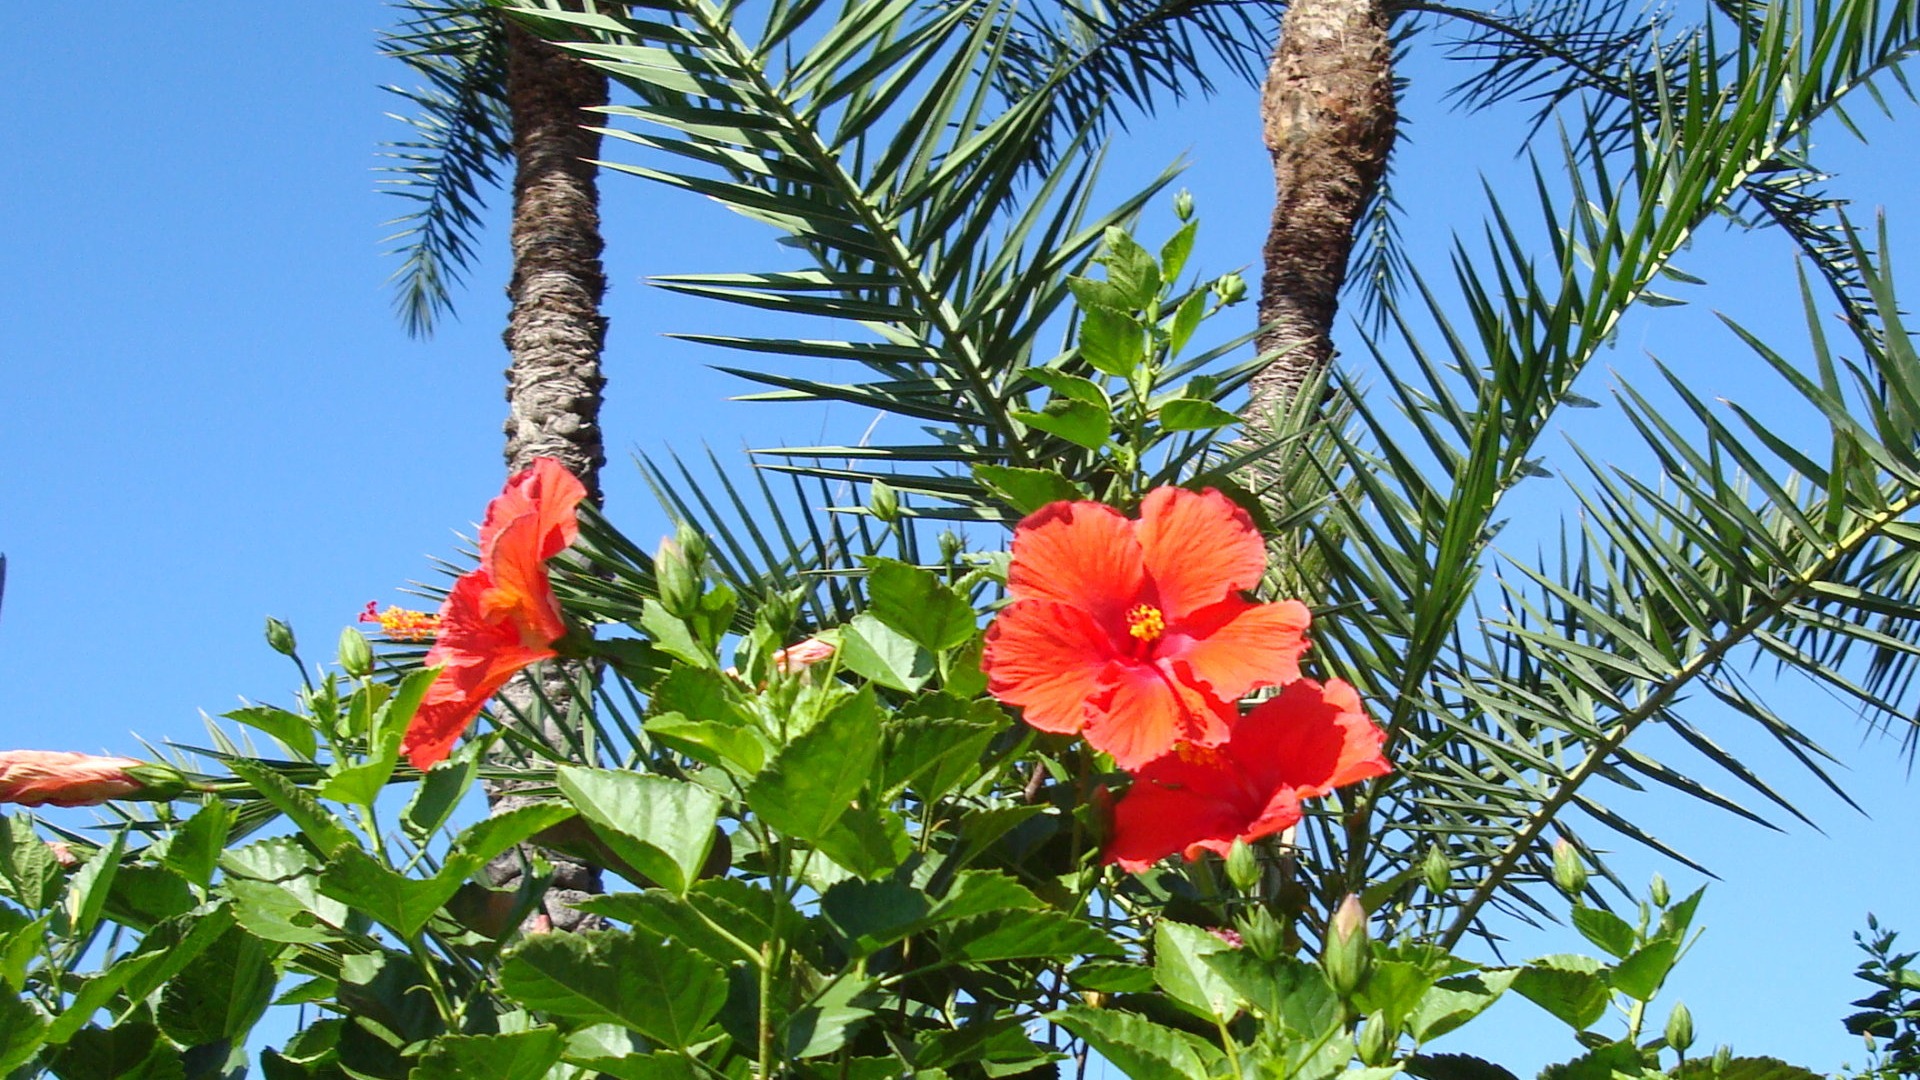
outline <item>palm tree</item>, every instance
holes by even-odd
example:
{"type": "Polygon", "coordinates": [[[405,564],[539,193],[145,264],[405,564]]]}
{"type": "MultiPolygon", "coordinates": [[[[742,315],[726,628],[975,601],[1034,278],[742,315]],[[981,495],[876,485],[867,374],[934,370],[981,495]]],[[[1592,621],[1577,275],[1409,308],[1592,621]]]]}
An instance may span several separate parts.
{"type": "MultiPolygon", "coordinates": [[[[482,187],[498,182],[500,166],[512,164],[510,313],[503,338],[509,354],[505,458],[509,474],[526,468],[537,456],[555,457],[583,482],[593,503],[602,501],[599,473],[606,460],[600,424],[601,364],[607,321],[599,309],[605,290],[596,174],[601,138],[587,123],[589,110],[607,103],[607,77],[479,3],[440,4],[411,0],[399,28],[387,36],[386,49],[429,80],[429,89],[399,92],[421,111],[411,122],[423,138],[394,147],[394,191],[422,203],[397,235],[405,261],[396,277],[400,311],[411,333],[429,334],[435,317],[452,309],[452,292],[472,253],[482,187]]],[[[517,679],[502,695],[511,713],[534,726],[548,749],[564,756],[579,743],[578,725],[568,723],[562,707],[580,673],[570,665],[552,665],[544,674],[517,679]]],[[[598,869],[563,853],[545,852],[555,871],[548,916],[569,929],[581,920],[571,902],[600,890],[598,869]]],[[[516,850],[499,858],[488,868],[496,886],[512,885],[523,875],[528,853],[516,850]]],[[[489,787],[492,812],[503,813],[531,801],[503,784],[489,787]]]]}
{"type": "MultiPolygon", "coordinates": [[[[1630,23],[1598,9],[1501,18],[1421,3],[1395,9],[1447,13],[1480,28],[1461,46],[1484,61],[1466,87],[1477,102],[1533,91],[1582,122],[1544,164],[1537,208],[1490,207],[1489,244],[1457,249],[1451,295],[1420,276],[1417,306],[1386,295],[1378,394],[1362,395],[1344,366],[1328,375],[1339,420],[1308,427],[1284,482],[1312,491],[1277,520],[1285,543],[1309,554],[1280,585],[1325,610],[1317,663],[1379,701],[1401,770],[1302,830],[1302,874],[1323,912],[1343,892],[1369,889],[1399,921],[1427,923],[1453,940],[1482,926],[1489,907],[1527,914],[1556,835],[1594,856],[1593,829],[1683,855],[1607,803],[1605,789],[1654,781],[1744,816],[1766,816],[1711,785],[1726,782],[1789,815],[1803,812],[1706,733],[1691,698],[1718,699],[1776,739],[1837,793],[1812,734],[1770,709],[1753,665],[1769,660],[1858,704],[1869,718],[1905,724],[1914,704],[1912,657],[1920,653],[1920,592],[1903,526],[1920,473],[1914,454],[1920,363],[1896,318],[1890,282],[1835,215],[1801,149],[1809,128],[1920,49],[1914,10],[1858,2],[1728,8],[1695,31],[1630,23]],[[1829,424],[1818,454],[1673,386],[1677,412],[1628,387],[1620,405],[1665,468],[1659,483],[1542,444],[1562,411],[1587,406],[1593,359],[1630,309],[1670,303],[1653,288],[1698,228],[1725,213],[1785,224],[1849,316],[1858,387],[1841,377],[1817,318],[1803,354],[1750,339],[1742,347],[1829,424]],[[1557,558],[1520,561],[1490,543],[1508,516],[1559,512],[1551,469],[1578,503],[1557,558]],[[1654,725],[1673,731],[1695,756],[1678,764],[1649,757],[1634,737],[1654,725]],[[1417,869],[1438,851],[1449,883],[1426,893],[1417,869]]],[[[1109,225],[1128,220],[1166,180],[1096,208],[1090,194],[1104,112],[1095,84],[1136,105],[1127,85],[1088,73],[1143,61],[1083,20],[1067,29],[1019,19],[993,4],[931,10],[906,1],[845,9],[777,4],[756,29],[726,4],[665,0],[644,21],[546,11],[523,16],[636,91],[641,103],[608,111],[649,126],[616,133],[639,158],[618,168],[762,219],[813,260],[813,269],[677,275],[660,286],[833,323],[823,337],[690,336],[747,355],[852,360],[868,375],[846,382],[743,366],[766,400],[848,402],[931,425],[924,440],[759,451],[763,466],[833,482],[887,480],[915,518],[1008,521],[1033,502],[1094,489],[1097,439],[1049,418],[1049,389],[1091,371],[1073,339],[1049,340],[1109,225]]],[[[737,553],[727,573],[746,597],[821,584],[795,570],[844,550],[766,512],[741,525],[698,490],[680,503],[737,553]]],[[[1223,483],[1254,451],[1203,437],[1162,464],[1156,479],[1223,483]]],[[[580,582],[580,600],[623,622],[648,568],[632,559],[608,590],[580,582]]],[[[1259,356],[1219,370],[1203,393],[1227,403],[1263,364],[1259,356]]],[[[1216,367],[1232,344],[1183,370],[1216,367]]]]}

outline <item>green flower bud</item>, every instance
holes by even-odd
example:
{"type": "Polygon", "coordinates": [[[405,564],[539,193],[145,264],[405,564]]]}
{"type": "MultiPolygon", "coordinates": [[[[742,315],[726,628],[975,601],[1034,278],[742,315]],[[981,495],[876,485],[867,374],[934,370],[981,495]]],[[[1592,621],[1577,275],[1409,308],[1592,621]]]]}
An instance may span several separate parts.
{"type": "Polygon", "coordinates": [[[698,575],[703,572],[708,556],[709,547],[706,536],[685,521],[677,523],[675,539],[683,551],[689,564],[698,575]]]}
{"type": "Polygon", "coordinates": [[[139,792],[128,794],[123,798],[156,801],[171,801],[184,793],[190,785],[188,778],[173,766],[162,762],[144,762],[125,768],[125,774],[141,785],[139,792]]]}
{"type": "Polygon", "coordinates": [[[367,638],[353,627],[346,627],[341,633],[338,645],[338,657],[341,668],[349,675],[355,678],[365,678],[373,673],[373,654],[367,638]]]}
{"type": "Polygon", "coordinates": [[[1588,872],[1579,853],[1563,836],[1555,841],[1553,847],[1553,880],[1560,890],[1570,898],[1578,898],[1584,891],[1588,877],[1588,872]]]}
{"type": "Polygon", "coordinates": [[[265,635],[268,645],[277,652],[290,657],[295,655],[297,647],[293,631],[287,623],[277,618],[267,617],[265,627],[265,635]]]}
{"type": "Polygon", "coordinates": [[[1272,914],[1262,906],[1236,919],[1236,927],[1247,950],[1264,962],[1273,963],[1286,952],[1284,930],[1272,914]]]}
{"type": "Polygon", "coordinates": [[[1365,1019],[1356,1037],[1358,1055],[1363,1063],[1369,1066],[1384,1066],[1391,1063],[1395,1040],[1383,1013],[1375,1012],[1365,1019]]]}
{"type": "Polygon", "coordinates": [[[1671,900],[1670,891],[1667,883],[1662,875],[1655,873],[1651,879],[1650,888],[1650,896],[1656,907],[1665,908],[1671,900]]]}
{"type": "Polygon", "coordinates": [[[881,521],[891,523],[898,520],[900,513],[899,497],[896,490],[883,480],[875,479],[870,484],[869,502],[868,506],[871,513],[881,521]]]}
{"type": "Polygon", "coordinates": [[[1215,280],[1211,288],[1213,293],[1223,306],[1237,303],[1244,298],[1247,292],[1246,281],[1237,273],[1228,273],[1215,280]]]}
{"type": "Polygon", "coordinates": [[[1330,920],[1322,955],[1322,963],[1332,987],[1342,999],[1350,998],[1364,987],[1370,973],[1372,959],[1367,914],[1357,895],[1348,894],[1330,920]]]}
{"type": "Polygon", "coordinates": [[[1243,840],[1237,838],[1233,843],[1226,858],[1226,872],[1229,880],[1235,888],[1243,892],[1251,890],[1259,883],[1261,876],[1261,868],[1252,847],[1243,840]]]}
{"type": "Polygon", "coordinates": [[[1422,863],[1422,873],[1427,889],[1437,897],[1448,891],[1452,884],[1452,860],[1442,848],[1436,845],[1429,850],[1422,863]]]}
{"type": "Polygon", "coordinates": [[[1723,1044],[1717,1047],[1712,1059],[1712,1069],[1717,1074],[1725,1071],[1732,1059],[1732,1050],[1730,1046],[1723,1044]]]}
{"type": "Polygon", "coordinates": [[[1665,1037],[1667,1044],[1678,1052],[1683,1053],[1693,1044],[1695,1036],[1693,1022],[1688,1008],[1682,1003],[1676,1003],[1668,1018],[1665,1028],[1665,1037]]]}
{"type": "Polygon", "coordinates": [[[1194,200],[1189,190],[1183,188],[1175,196],[1173,206],[1177,218],[1183,223],[1191,219],[1194,209],[1194,200]]]}
{"type": "Polygon", "coordinates": [[[951,530],[945,530],[940,534],[938,541],[942,564],[952,564],[965,549],[965,540],[951,530]]]}
{"type": "Polygon", "coordinates": [[[684,618],[697,612],[700,592],[699,580],[684,547],[673,539],[663,538],[655,555],[654,567],[660,602],[669,613],[684,618]]]}

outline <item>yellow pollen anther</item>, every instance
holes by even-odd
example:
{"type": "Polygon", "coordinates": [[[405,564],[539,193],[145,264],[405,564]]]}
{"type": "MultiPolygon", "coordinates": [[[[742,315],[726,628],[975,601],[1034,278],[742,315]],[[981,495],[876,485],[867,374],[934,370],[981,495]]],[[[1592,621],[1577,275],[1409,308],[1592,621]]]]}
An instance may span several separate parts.
{"type": "Polygon", "coordinates": [[[378,623],[382,632],[389,640],[401,642],[419,642],[432,641],[440,630],[440,615],[390,606],[383,611],[374,611],[375,605],[370,603],[366,612],[359,617],[361,622],[378,623]]]}
{"type": "Polygon", "coordinates": [[[1159,608],[1149,605],[1143,604],[1135,607],[1128,612],[1127,619],[1129,635],[1144,642],[1156,641],[1165,631],[1165,619],[1159,608]]]}

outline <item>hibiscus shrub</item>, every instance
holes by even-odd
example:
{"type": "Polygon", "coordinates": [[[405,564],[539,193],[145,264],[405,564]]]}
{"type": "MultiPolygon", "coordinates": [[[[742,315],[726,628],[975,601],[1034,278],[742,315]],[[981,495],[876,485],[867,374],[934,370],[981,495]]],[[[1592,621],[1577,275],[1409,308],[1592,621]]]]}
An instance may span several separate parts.
{"type": "MultiPolygon", "coordinates": [[[[981,478],[1025,514],[1005,555],[948,541],[925,560],[889,492],[875,497],[900,557],[869,556],[835,587],[851,609],[825,621],[806,581],[745,596],[719,580],[705,538],[686,528],[650,558],[582,505],[580,483],[549,460],[513,477],[485,512],[475,568],[454,581],[438,614],[368,608],[385,641],[345,632],[334,671],[312,670],[285,626],[269,624],[269,643],[299,664],[304,689],[289,708],[255,704],[226,716],[275,747],[268,755],[221,727],[197,761],[210,771],[45,753],[0,754],[0,798],[28,805],[114,802],[122,820],[103,835],[10,817],[0,836],[0,1076],[192,1080],[244,1073],[256,1025],[274,1004],[298,1011],[298,1033],[258,1052],[267,1080],[1053,1076],[1094,1054],[1130,1077],[1387,1075],[1499,1078],[1497,1066],[1423,1050],[1513,990],[1572,1027],[1595,1074],[1652,1075],[1690,1046],[1691,1030],[1651,1031],[1649,1006],[1686,941],[1698,896],[1673,903],[1659,887],[1636,921],[1583,905],[1577,854],[1563,857],[1574,925],[1610,958],[1551,957],[1518,967],[1484,968],[1421,939],[1372,940],[1380,906],[1404,903],[1420,881],[1354,882],[1358,895],[1313,900],[1298,886],[1296,828],[1316,815],[1338,829],[1350,785],[1391,776],[1391,747],[1351,685],[1311,677],[1310,614],[1297,600],[1253,597],[1268,569],[1267,543],[1249,512],[1219,483],[1160,484],[1154,456],[1172,434],[1218,428],[1227,414],[1162,384],[1208,300],[1161,295],[1172,274],[1124,236],[1109,241],[1112,280],[1074,286],[1107,313],[1082,324],[1083,373],[1036,373],[1058,397],[1032,420],[1068,432],[1090,456],[1071,475],[985,466],[981,478]],[[551,889],[553,852],[602,870],[609,890],[588,898],[551,889]],[[511,783],[512,807],[475,822],[480,781],[511,783]],[[1613,1003],[1629,1021],[1618,1037],[1592,1030],[1613,1003]]],[[[1447,902],[1448,866],[1430,861],[1420,873],[1434,904],[1447,902]]]]}

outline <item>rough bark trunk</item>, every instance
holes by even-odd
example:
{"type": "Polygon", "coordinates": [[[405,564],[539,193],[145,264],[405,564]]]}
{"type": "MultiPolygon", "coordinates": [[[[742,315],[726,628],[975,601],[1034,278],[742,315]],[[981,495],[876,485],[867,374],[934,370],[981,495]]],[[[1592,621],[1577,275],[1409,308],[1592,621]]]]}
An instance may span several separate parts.
{"type": "MultiPolygon", "coordinates": [[[[607,322],[599,310],[605,289],[595,170],[589,162],[599,156],[600,136],[582,126],[593,118],[582,110],[608,101],[607,77],[508,21],[507,26],[507,98],[511,114],[516,165],[511,238],[513,261],[509,323],[503,337],[511,358],[507,376],[506,464],[510,473],[523,469],[537,456],[555,457],[582,481],[592,502],[601,502],[598,473],[605,460],[599,417],[603,379],[599,366],[607,322]]],[[[579,733],[563,731],[564,717],[540,706],[542,698],[563,710],[578,672],[569,665],[549,664],[541,675],[523,675],[503,689],[502,698],[518,716],[543,716],[537,736],[559,750],[577,744],[579,733]]],[[[541,913],[558,930],[582,929],[595,921],[574,907],[582,898],[602,891],[600,869],[567,855],[545,849],[539,853],[555,870],[541,913]]],[[[501,888],[517,884],[532,852],[526,849],[507,852],[488,867],[490,881],[501,888]]],[[[534,802],[507,783],[489,785],[488,795],[494,814],[534,802]]]]}
{"type": "Polygon", "coordinates": [[[1245,419],[1253,432],[1271,429],[1276,416],[1332,358],[1330,333],[1353,242],[1355,224],[1382,176],[1396,126],[1388,16],[1380,0],[1293,0],[1285,15],[1263,92],[1262,115],[1276,183],[1276,203],[1267,242],[1258,317],[1269,328],[1257,339],[1261,350],[1282,350],[1281,355],[1253,378],[1245,419]]]}

